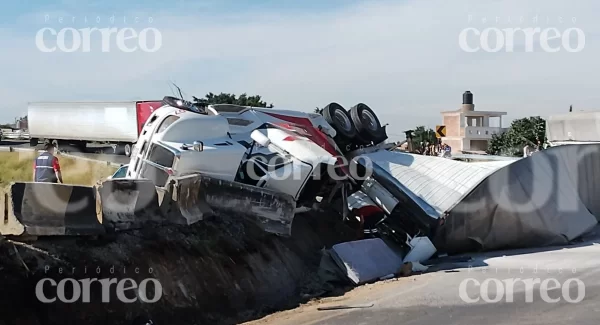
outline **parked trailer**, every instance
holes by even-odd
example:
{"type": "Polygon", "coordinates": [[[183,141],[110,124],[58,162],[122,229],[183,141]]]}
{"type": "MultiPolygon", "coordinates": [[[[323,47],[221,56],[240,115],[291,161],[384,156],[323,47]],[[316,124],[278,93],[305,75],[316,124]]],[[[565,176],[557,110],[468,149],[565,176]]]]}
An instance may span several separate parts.
{"type": "Polygon", "coordinates": [[[132,144],[136,142],[145,122],[154,111],[162,106],[162,101],[155,101],[90,102],[44,102],[28,103],[28,115],[30,139],[31,146],[37,146],[40,140],[52,142],[57,147],[73,146],[83,151],[88,143],[102,143],[112,145],[116,153],[123,154],[130,157],[132,144]]]}

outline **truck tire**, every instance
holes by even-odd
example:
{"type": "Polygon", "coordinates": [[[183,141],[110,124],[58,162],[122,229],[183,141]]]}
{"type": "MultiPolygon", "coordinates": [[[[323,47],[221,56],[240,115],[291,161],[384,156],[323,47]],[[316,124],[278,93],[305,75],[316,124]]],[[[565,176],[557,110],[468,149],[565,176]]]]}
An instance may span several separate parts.
{"type": "Polygon", "coordinates": [[[78,151],[84,153],[82,152],[86,152],[87,148],[87,142],[83,141],[79,141],[77,144],[77,149],[78,151]]]}
{"type": "Polygon", "coordinates": [[[124,145],[124,153],[126,157],[130,157],[132,152],[132,145],[128,143],[124,145]]]}
{"type": "Polygon", "coordinates": [[[382,126],[378,118],[372,109],[363,103],[359,103],[351,108],[350,113],[351,118],[357,130],[363,137],[368,139],[377,143],[379,140],[387,138],[386,131],[382,126]]]}
{"type": "MultiPolygon", "coordinates": [[[[354,127],[356,131],[356,135],[355,136],[352,140],[352,145],[356,147],[358,149],[360,149],[365,146],[370,145],[372,140],[368,137],[367,137],[362,133],[360,131],[357,125],[353,121],[353,127],[354,127]]],[[[351,117],[351,112],[349,109],[347,112],[349,117],[351,117]]]]}
{"type": "Polygon", "coordinates": [[[38,140],[39,142],[38,138],[30,138],[30,147],[36,147],[38,144],[38,140]]]}
{"type": "Polygon", "coordinates": [[[322,114],[327,123],[329,123],[336,131],[340,135],[348,139],[352,139],[356,136],[356,131],[353,124],[351,119],[346,110],[340,105],[336,103],[331,103],[323,109],[322,114]]]}
{"type": "Polygon", "coordinates": [[[128,157],[130,157],[132,151],[132,147],[131,144],[127,143],[119,143],[114,145],[113,146],[113,153],[116,155],[124,155],[128,157]]]}

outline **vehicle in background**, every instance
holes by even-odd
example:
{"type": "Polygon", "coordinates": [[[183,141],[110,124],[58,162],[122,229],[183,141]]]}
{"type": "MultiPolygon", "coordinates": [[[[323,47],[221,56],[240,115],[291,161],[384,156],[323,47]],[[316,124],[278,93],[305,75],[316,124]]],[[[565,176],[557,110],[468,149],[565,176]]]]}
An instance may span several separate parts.
{"type": "Polygon", "coordinates": [[[70,147],[78,151],[84,151],[88,143],[110,144],[113,148],[115,153],[130,156],[133,145],[136,141],[147,119],[157,109],[162,106],[161,101],[123,101],[121,102],[37,102],[28,104],[28,116],[30,140],[30,146],[37,146],[41,140],[53,143],[60,151],[70,147]]]}
{"type": "Polygon", "coordinates": [[[115,173],[107,178],[108,179],[118,179],[125,178],[127,174],[128,168],[129,165],[127,163],[126,165],[122,165],[115,173]]]}

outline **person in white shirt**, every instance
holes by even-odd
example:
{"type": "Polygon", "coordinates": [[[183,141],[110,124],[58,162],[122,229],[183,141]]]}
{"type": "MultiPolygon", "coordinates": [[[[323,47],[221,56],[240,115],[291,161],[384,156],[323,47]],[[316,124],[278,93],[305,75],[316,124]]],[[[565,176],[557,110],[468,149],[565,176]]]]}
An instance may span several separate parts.
{"type": "Polygon", "coordinates": [[[535,148],[534,148],[529,145],[525,145],[524,149],[523,150],[523,157],[527,157],[531,156],[534,152],[540,151],[535,148]]]}

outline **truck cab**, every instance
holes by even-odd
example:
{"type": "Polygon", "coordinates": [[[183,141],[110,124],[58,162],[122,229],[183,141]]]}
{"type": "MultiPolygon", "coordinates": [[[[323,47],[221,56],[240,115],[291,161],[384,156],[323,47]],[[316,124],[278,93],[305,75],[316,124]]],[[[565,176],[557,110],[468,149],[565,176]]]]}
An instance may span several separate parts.
{"type": "Polygon", "coordinates": [[[164,107],[155,112],[147,121],[134,148],[127,176],[131,178],[149,178],[158,186],[164,186],[169,176],[198,172],[211,176],[228,180],[234,180],[239,162],[246,148],[239,144],[226,141],[229,127],[226,119],[220,116],[207,116],[171,107],[164,107]]]}
{"type": "Polygon", "coordinates": [[[226,181],[240,183],[291,195],[295,200],[299,200],[308,184],[311,189],[319,186],[310,178],[323,170],[324,166],[334,165],[337,161],[332,154],[312,141],[289,123],[284,127],[275,123],[266,122],[256,118],[252,120],[253,128],[239,128],[240,119],[222,115],[209,110],[202,113],[165,105],[152,114],[144,126],[133,150],[126,177],[151,179],[157,187],[165,187],[170,178],[194,174],[199,174],[226,181]]]}

